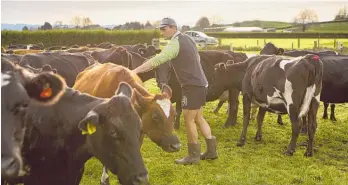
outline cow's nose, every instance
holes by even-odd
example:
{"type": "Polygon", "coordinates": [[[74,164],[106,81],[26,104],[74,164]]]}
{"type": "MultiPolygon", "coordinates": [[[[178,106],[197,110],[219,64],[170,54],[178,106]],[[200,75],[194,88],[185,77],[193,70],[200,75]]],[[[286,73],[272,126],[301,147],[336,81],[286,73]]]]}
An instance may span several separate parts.
{"type": "Polygon", "coordinates": [[[171,144],[170,147],[176,151],[180,150],[181,146],[181,143],[177,143],[175,144],[171,144]]]}
{"type": "Polygon", "coordinates": [[[1,171],[3,176],[10,176],[8,177],[16,176],[18,175],[20,166],[19,161],[17,160],[13,157],[2,157],[1,160],[1,171]]]}
{"type": "Polygon", "coordinates": [[[146,175],[141,175],[143,176],[138,176],[137,179],[137,183],[138,181],[139,185],[149,185],[150,184],[148,180],[148,176],[146,175]]]}

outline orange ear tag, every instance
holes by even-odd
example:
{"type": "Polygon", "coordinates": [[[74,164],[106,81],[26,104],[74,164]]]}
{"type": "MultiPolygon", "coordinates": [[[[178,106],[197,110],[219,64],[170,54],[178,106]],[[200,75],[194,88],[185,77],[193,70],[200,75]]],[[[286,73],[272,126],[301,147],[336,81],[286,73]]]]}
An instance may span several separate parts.
{"type": "Polygon", "coordinates": [[[48,87],[49,88],[46,88],[41,92],[40,97],[43,98],[48,98],[52,96],[52,89],[48,87]]]}

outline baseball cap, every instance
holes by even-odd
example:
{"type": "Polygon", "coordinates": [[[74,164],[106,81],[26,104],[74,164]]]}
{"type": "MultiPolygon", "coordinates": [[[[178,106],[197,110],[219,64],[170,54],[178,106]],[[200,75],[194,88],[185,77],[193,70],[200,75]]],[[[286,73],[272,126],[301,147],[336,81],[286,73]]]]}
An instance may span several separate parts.
{"type": "Polygon", "coordinates": [[[172,19],[170,18],[163,18],[159,26],[155,27],[158,28],[160,28],[171,25],[172,26],[177,26],[176,22],[172,19]]]}

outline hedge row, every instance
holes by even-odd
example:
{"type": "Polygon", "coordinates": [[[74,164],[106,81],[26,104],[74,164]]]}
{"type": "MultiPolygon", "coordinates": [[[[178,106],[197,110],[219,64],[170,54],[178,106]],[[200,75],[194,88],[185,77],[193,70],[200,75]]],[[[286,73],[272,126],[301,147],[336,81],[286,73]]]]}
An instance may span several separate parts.
{"type": "Polygon", "coordinates": [[[205,34],[213,37],[222,38],[348,38],[348,33],[309,33],[311,32],[305,33],[307,32],[301,33],[296,32],[294,33],[285,33],[265,32],[261,32],[241,33],[221,32],[210,32],[205,34]]]}
{"type": "Polygon", "coordinates": [[[133,44],[144,43],[151,44],[152,38],[159,38],[161,34],[157,31],[149,30],[134,31],[136,30],[124,31],[118,31],[96,30],[52,30],[48,31],[2,31],[1,36],[1,45],[6,46],[11,43],[14,44],[26,44],[43,43],[45,47],[56,46],[67,46],[75,44],[81,45],[94,44],[98,44],[104,42],[108,42],[121,45],[133,44]]]}

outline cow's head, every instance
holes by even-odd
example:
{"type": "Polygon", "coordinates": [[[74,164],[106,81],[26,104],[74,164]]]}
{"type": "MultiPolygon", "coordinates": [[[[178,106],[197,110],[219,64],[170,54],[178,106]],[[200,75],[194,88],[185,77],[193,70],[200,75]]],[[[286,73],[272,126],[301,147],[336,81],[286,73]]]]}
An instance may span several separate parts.
{"type": "Polygon", "coordinates": [[[121,184],[147,184],[147,171],[144,165],[140,150],[140,142],[141,120],[137,113],[133,107],[130,99],[132,95],[132,89],[127,83],[121,82],[115,95],[108,100],[92,109],[79,124],[79,127],[83,134],[86,134],[86,140],[89,151],[96,157],[109,169],[115,174],[117,175],[121,184]]]}
{"type": "Polygon", "coordinates": [[[180,150],[181,144],[178,138],[174,133],[174,114],[175,116],[174,108],[171,103],[170,99],[172,95],[172,91],[170,87],[165,84],[162,89],[162,93],[154,96],[144,96],[135,89],[134,88],[135,93],[134,96],[141,112],[143,125],[142,132],[146,134],[148,137],[165,151],[168,152],[175,152],[180,150]]]}
{"type": "Polygon", "coordinates": [[[138,50],[138,54],[139,52],[141,56],[147,58],[151,57],[161,52],[161,49],[157,49],[153,46],[151,45],[146,48],[139,48],[138,50]]]}
{"type": "Polygon", "coordinates": [[[283,55],[284,51],[284,49],[282,48],[277,48],[273,43],[269,42],[270,43],[267,43],[261,51],[260,54],[263,55],[283,55]]]}
{"type": "Polygon", "coordinates": [[[1,92],[1,151],[1,167],[2,177],[6,179],[18,176],[21,174],[22,170],[21,148],[24,137],[25,128],[26,128],[22,120],[28,105],[32,100],[32,103],[37,103],[48,106],[58,101],[61,96],[66,85],[63,79],[60,77],[51,73],[42,73],[38,75],[33,74],[22,68],[17,67],[2,58],[1,63],[1,92]]]}
{"type": "Polygon", "coordinates": [[[245,62],[233,64],[235,63],[229,59],[228,64],[222,63],[216,64],[214,68],[214,73],[212,83],[209,84],[207,96],[206,95],[207,101],[212,101],[218,99],[223,93],[225,91],[232,87],[239,87],[242,80],[244,76],[246,68],[245,62]]]}

